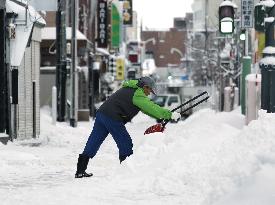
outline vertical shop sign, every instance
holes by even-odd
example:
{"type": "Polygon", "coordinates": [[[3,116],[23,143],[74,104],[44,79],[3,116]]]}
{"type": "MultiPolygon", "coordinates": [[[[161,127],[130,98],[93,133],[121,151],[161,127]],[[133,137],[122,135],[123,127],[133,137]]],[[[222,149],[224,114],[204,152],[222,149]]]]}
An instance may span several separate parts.
{"type": "Polygon", "coordinates": [[[123,58],[117,58],[116,63],[116,79],[119,80],[124,80],[124,73],[125,67],[125,63],[123,58]]]}
{"type": "Polygon", "coordinates": [[[102,48],[107,48],[108,44],[108,26],[107,21],[108,15],[107,0],[99,0],[98,4],[97,13],[97,47],[102,48]]]}

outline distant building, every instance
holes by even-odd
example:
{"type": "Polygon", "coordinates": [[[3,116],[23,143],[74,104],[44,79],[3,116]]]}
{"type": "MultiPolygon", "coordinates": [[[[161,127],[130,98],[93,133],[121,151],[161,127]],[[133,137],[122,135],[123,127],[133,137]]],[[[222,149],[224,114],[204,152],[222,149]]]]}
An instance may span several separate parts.
{"type": "Polygon", "coordinates": [[[184,41],[186,38],[186,29],[182,29],[172,28],[170,30],[166,31],[144,30],[141,31],[141,40],[145,42],[145,48],[146,52],[151,54],[155,60],[156,66],[159,67],[166,67],[170,64],[175,64],[179,65],[181,62],[181,58],[183,58],[185,54],[186,50],[185,48],[184,41]]]}
{"type": "Polygon", "coordinates": [[[188,61],[190,60],[191,53],[190,48],[188,48],[187,44],[192,45],[191,38],[193,31],[193,13],[186,13],[185,17],[178,17],[174,18],[174,23],[173,27],[168,30],[162,30],[158,31],[152,30],[141,30],[141,39],[145,44],[146,56],[150,58],[154,58],[156,63],[156,67],[168,67],[166,66],[175,67],[180,67],[188,65],[188,61]]]}

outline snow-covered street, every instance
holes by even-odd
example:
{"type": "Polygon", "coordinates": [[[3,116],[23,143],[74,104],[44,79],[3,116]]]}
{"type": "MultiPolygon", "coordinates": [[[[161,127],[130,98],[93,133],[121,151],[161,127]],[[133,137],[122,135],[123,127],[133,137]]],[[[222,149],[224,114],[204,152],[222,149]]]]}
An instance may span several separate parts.
{"type": "Polygon", "coordinates": [[[155,205],[163,204],[204,205],[269,205],[274,204],[275,198],[275,115],[261,111],[259,120],[251,122],[248,126],[244,126],[244,119],[239,110],[228,113],[216,113],[209,109],[199,111],[186,120],[175,124],[168,124],[164,133],[143,135],[144,130],[151,125],[156,124],[154,120],[142,114],[138,115],[132,123],[127,124],[127,128],[133,140],[135,153],[120,166],[118,158],[118,151],[112,137],[108,136],[95,158],[90,161],[88,170],[94,173],[94,177],[81,179],[74,179],[78,154],[81,153],[91,130],[93,122],[79,122],[78,128],[70,128],[67,123],[59,123],[55,126],[52,125],[49,110],[44,108],[41,112],[41,135],[39,139],[23,141],[16,141],[7,145],[0,145],[0,197],[1,205],[34,205],[87,204],[118,205],[146,204],[155,205]]]}

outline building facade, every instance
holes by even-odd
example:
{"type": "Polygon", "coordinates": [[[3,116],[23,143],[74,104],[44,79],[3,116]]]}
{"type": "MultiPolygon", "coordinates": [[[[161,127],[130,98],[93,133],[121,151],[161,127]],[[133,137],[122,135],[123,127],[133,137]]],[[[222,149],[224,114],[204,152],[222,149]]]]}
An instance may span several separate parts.
{"type": "Polygon", "coordinates": [[[6,22],[6,24],[2,25],[4,29],[4,42],[0,45],[5,47],[5,52],[3,58],[5,62],[5,66],[2,68],[5,73],[5,78],[1,79],[5,85],[6,98],[0,103],[5,102],[6,112],[0,114],[5,116],[5,131],[1,133],[5,133],[9,136],[9,140],[18,139],[20,140],[34,138],[40,135],[40,102],[39,98],[40,94],[40,52],[41,30],[45,25],[44,19],[36,12],[32,6],[28,6],[23,2],[6,0],[4,7],[6,11],[2,17],[6,22]]]}
{"type": "Polygon", "coordinates": [[[186,38],[186,30],[174,28],[169,29],[171,30],[165,31],[154,31],[147,30],[141,31],[141,40],[146,43],[145,44],[145,49],[147,53],[151,53],[151,54],[155,60],[155,63],[157,67],[166,67],[170,65],[178,65],[181,63],[181,59],[185,56],[186,49],[185,48],[184,42],[186,38]]]}

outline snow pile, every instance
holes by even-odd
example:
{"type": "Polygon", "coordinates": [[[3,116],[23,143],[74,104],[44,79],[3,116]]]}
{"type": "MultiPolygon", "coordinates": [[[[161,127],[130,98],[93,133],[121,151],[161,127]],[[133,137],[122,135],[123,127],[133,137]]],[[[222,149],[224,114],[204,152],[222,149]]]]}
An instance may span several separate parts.
{"type": "Polygon", "coordinates": [[[42,133],[40,139],[11,143],[6,146],[0,144],[0,173],[2,177],[0,184],[0,191],[7,194],[0,196],[1,204],[42,204],[41,201],[45,200],[45,204],[87,204],[172,204],[210,205],[249,204],[253,198],[253,204],[259,204],[271,205],[275,183],[274,171],[275,167],[275,115],[261,111],[257,121],[252,121],[248,126],[244,125],[244,116],[240,115],[238,110],[230,113],[216,113],[208,108],[194,114],[186,120],[175,124],[169,123],[164,133],[157,133],[149,135],[143,135],[144,130],[156,122],[152,119],[140,113],[131,123],[127,124],[127,128],[133,139],[135,153],[120,165],[118,159],[118,151],[114,142],[110,136],[106,139],[96,157],[91,160],[88,169],[94,173],[94,177],[87,179],[74,179],[77,156],[83,149],[91,129],[91,123],[79,122],[78,128],[70,128],[67,123],[59,123],[55,126],[51,125],[51,119],[47,110],[41,110],[42,133]]]}
{"type": "Polygon", "coordinates": [[[223,60],[224,59],[230,58],[231,47],[230,43],[226,43],[224,48],[220,54],[220,56],[223,60]]]}

